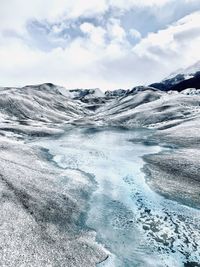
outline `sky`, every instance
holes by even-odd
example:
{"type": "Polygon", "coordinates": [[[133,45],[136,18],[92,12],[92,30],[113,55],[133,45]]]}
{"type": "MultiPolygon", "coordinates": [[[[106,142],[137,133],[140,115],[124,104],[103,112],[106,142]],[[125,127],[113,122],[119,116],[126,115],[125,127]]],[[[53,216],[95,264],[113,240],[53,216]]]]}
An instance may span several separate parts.
{"type": "Polygon", "coordinates": [[[103,90],[110,90],[122,88],[131,88],[137,85],[147,85],[161,80],[178,69],[187,67],[200,60],[200,0],[64,0],[0,0],[0,86],[23,86],[29,84],[37,84],[49,82],[69,88],[99,88],[103,90]]]}

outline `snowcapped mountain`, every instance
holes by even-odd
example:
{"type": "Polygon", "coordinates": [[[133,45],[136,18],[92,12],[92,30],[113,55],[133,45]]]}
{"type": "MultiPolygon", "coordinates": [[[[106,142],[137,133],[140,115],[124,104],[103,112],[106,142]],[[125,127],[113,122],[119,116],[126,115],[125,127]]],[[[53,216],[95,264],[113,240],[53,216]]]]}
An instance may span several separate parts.
{"type": "Polygon", "coordinates": [[[34,85],[29,85],[21,88],[11,87],[4,87],[0,88],[0,122],[4,124],[0,129],[11,129],[11,123],[15,128],[27,121],[33,126],[37,124],[58,123],[96,123],[99,125],[121,125],[131,127],[135,125],[147,127],[165,127],[169,125],[179,124],[200,114],[199,106],[200,86],[200,62],[182,71],[171,76],[159,83],[153,84],[147,87],[143,86],[138,86],[127,90],[121,89],[103,92],[99,88],[91,89],[68,89],[49,83],[34,85]]]}
{"type": "Polygon", "coordinates": [[[122,89],[115,89],[117,90],[110,91],[106,91],[105,94],[106,97],[109,98],[122,97],[126,95],[128,90],[122,89]]]}
{"type": "Polygon", "coordinates": [[[172,74],[167,78],[160,82],[151,84],[150,86],[158,89],[164,91],[168,91],[173,90],[171,91],[176,91],[180,92],[186,89],[191,88],[200,89],[200,61],[198,61],[198,62],[191,66],[185,69],[182,69],[172,74]]]}
{"type": "Polygon", "coordinates": [[[104,93],[98,88],[93,88],[95,89],[65,89],[65,93],[62,89],[62,91],[60,91],[69,97],[76,100],[82,100],[84,103],[84,99],[87,103],[87,99],[96,98],[104,97],[104,93]]]}
{"type": "Polygon", "coordinates": [[[195,74],[196,72],[200,71],[200,61],[197,61],[195,64],[191,65],[188,67],[184,69],[182,68],[183,69],[178,69],[177,71],[170,74],[171,75],[166,78],[166,79],[170,79],[178,75],[179,74],[180,74],[184,75],[185,79],[187,79],[192,78],[195,74]]]}
{"type": "Polygon", "coordinates": [[[14,120],[34,120],[44,122],[64,122],[69,121],[82,115],[88,113],[81,102],[77,101],[73,101],[72,99],[68,98],[61,93],[59,87],[50,83],[38,85],[29,85],[21,88],[11,87],[0,88],[0,122],[6,118],[14,120]]]}

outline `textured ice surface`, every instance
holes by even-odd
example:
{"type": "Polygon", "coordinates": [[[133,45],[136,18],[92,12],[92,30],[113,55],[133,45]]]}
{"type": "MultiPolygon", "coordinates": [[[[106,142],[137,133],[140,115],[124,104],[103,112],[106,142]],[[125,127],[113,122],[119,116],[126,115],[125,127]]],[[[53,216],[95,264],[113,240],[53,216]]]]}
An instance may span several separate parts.
{"type": "Polygon", "coordinates": [[[96,243],[94,231],[89,231],[85,226],[84,214],[88,207],[88,199],[97,186],[94,179],[80,170],[64,170],[57,168],[44,159],[43,154],[36,149],[20,141],[12,141],[5,137],[0,139],[0,202],[1,206],[0,211],[0,266],[5,267],[20,267],[24,266],[39,267],[55,266],[64,267],[93,267],[107,257],[107,252],[101,246],[96,243]]]}
{"type": "Polygon", "coordinates": [[[67,256],[67,266],[92,266],[106,258],[107,253],[97,246],[92,235],[92,242],[85,232],[76,239],[77,227],[83,229],[87,218],[87,225],[97,231],[98,238],[112,254],[109,258],[102,266],[151,266],[190,267],[199,266],[199,211],[182,205],[185,194],[190,201],[195,192],[195,201],[199,204],[199,160],[200,96],[192,88],[183,93],[174,92],[164,93],[151,88],[137,88],[120,97],[102,98],[96,90],[86,91],[87,95],[83,96],[79,90],[81,101],[72,99],[69,95],[63,95],[62,89],[52,84],[44,84],[19,88],[0,88],[0,157],[0,185],[1,200],[0,219],[1,236],[0,241],[0,266],[21,266],[25,264],[32,266],[56,266],[66,266],[65,260],[67,256]],[[174,199],[179,200],[179,204],[165,199],[149,189],[145,182],[143,174],[140,169],[143,165],[142,155],[160,151],[159,147],[145,146],[141,144],[141,138],[148,144],[161,143],[182,147],[181,151],[169,151],[168,156],[160,154],[152,157],[147,167],[151,166],[151,177],[156,181],[151,188],[174,199]],[[153,139],[143,138],[148,131],[99,130],[95,128],[77,128],[81,125],[98,125],[124,127],[147,127],[154,131],[153,139]],[[41,171],[44,160],[33,147],[37,142],[28,146],[26,143],[39,137],[47,140],[37,144],[50,150],[49,159],[55,166],[49,164],[41,171]],[[45,242],[41,239],[48,234],[56,243],[45,242]],[[57,227],[64,221],[65,231],[57,227]],[[89,190],[89,180],[95,188],[89,190]],[[12,144],[7,139],[17,141],[12,144]],[[11,199],[12,206],[6,203],[11,199]],[[74,129],[70,124],[77,125],[74,129]],[[67,123],[69,128],[64,130],[67,123]],[[68,196],[63,198],[62,193],[68,196]],[[96,192],[92,194],[96,187],[96,192]]]}
{"type": "Polygon", "coordinates": [[[200,262],[200,226],[199,221],[200,215],[200,211],[177,203],[166,199],[152,191],[145,182],[144,175],[141,170],[143,162],[141,157],[146,154],[159,152],[161,148],[157,146],[148,146],[138,143],[137,144],[129,141],[148,133],[144,130],[138,131],[128,131],[117,129],[102,130],[81,128],[70,129],[66,135],[54,140],[42,141],[39,145],[47,148],[53,157],[53,161],[61,168],[66,169],[80,170],[94,178],[98,184],[98,188],[92,196],[90,203],[90,208],[87,215],[87,225],[96,231],[99,240],[104,244],[111,254],[107,261],[103,262],[100,266],[132,267],[136,266],[147,267],[162,267],[166,266],[170,267],[199,266],[200,262]]]}

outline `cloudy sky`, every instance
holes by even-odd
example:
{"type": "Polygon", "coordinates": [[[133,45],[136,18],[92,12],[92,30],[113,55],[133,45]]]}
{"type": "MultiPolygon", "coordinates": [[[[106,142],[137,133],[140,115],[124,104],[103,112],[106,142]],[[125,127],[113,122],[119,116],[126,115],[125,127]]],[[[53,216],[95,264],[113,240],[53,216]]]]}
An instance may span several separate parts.
{"type": "Polygon", "coordinates": [[[200,0],[65,0],[0,0],[0,86],[22,86],[28,84],[36,84],[46,82],[50,82],[70,88],[94,88],[98,87],[104,90],[118,88],[130,88],[139,84],[148,84],[161,79],[180,68],[184,68],[200,60],[200,0]]]}

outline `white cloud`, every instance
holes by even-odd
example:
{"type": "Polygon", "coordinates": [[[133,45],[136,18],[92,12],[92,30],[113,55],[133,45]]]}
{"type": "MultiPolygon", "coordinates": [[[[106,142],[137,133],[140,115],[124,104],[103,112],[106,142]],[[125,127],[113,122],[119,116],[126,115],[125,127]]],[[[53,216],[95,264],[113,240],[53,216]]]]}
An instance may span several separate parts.
{"type": "Polygon", "coordinates": [[[108,25],[107,24],[108,33],[110,36],[110,38],[118,42],[120,42],[124,41],[126,37],[126,33],[122,26],[121,25],[120,20],[116,19],[112,19],[114,18],[110,19],[108,25]]]}
{"type": "Polygon", "coordinates": [[[141,35],[140,32],[135,29],[130,29],[129,32],[129,34],[132,38],[137,39],[141,39],[141,35]]]}
{"type": "Polygon", "coordinates": [[[108,8],[107,1],[105,0],[94,0],[90,1],[86,0],[74,0],[76,1],[64,0],[60,1],[54,0],[36,0],[32,1],[22,0],[11,0],[9,1],[5,0],[1,0],[0,5],[0,15],[1,19],[0,30],[10,29],[14,29],[17,31],[23,31],[26,23],[30,20],[34,19],[39,20],[43,20],[54,21],[59,20],[63,15],[67,18],[76,18],[83,15],[87,16],[86,15],[102,13],[108,8]]]}
{"type": "Polygon", "coordinates": [[[170,2],[172,0],[139,0],[141,1],[135,0],[126,0],[126,4],[124,1],[125,0],[110,0],[110,5],[112,6],[119,7],[124,9],[128,9],[132,7],[139,6],[145,7],[156,6],[161,6],[165,5],[165,4],[170,2]]]}
{"type": "Polygon", "coordinates": [[[101,45],[101,46],[105,44],[105,36],[106,32],[103,28],[99,26],[97,27],[90,23],[84,22],[86,23],[81,24],[80,27],[81,31],[86,34],[87,34],[89,38],[89,42],[91,42],[96,45],[101,45]]]}
{"type": "MultiPolygon", "coordinates": [[[[170,25],[166,28],[155,33],[149,33],[147,37],[142,39],[141,35],[134,27],[128,32],[126,32],[119,19],[109,17],[102,25],[98,26],[91,22],[83,22],[80,26],[80,30],[83,35],[70,40],[63,47],[58,46],[47,51],[41,51],[37,48],[27,44],[24,40],[27,36],[25,23],[33,18],[40,21],[44,20],[51,21],[62,21],[66,17],[74,18],[82,15],[99,14],[103,13],[112,6],[118,7],[124,10],[138,5],[151,7],[152,5],[158,7],[167,3],[169,0],[160,1],[152,0],[145,1],[127,0],[125,5],[125,0],[98,0],[88,1],[80,0],[73,1],[65,0],[61,1],[49,0],[37,0],[30,2],[23,0],[1,0],[0,9],[1,24],[0,25],[0,61],[1,85],[23,85],[33,83],[51,82],[71,88],[76,87],[101,87],[105,89],[124,88],[128,88],[138,84],[149,83],[157,81],[177,69],[191,64],[200,59],[200,32],[199,28],[200,22],[200,13],[194,13],[181,19],[177,23],[170,25]],[[16,36],[10,37],[3,35],[5,29],[10,29],[21,34],[21,39],[16,36]],[[130,36],[140,42],[134,48],[130,42],[130,36]]],[[[54,25],[52,29],[53,34],[60,34],[65,27],[64,23],[54,25]]]]}
{"type": "Polygon", "coordinates": [[[145,56],[155,59],[160,60],[166,60],[166,64],[171,66],[170,62],[171,60],[176,62],[173,68],[180,67],[181,64],[186,66],[193,63],[199,59],[200,59],[200,50],[197,48],[200,47],[200,12],[196,12],[187,16],[180,20],[176,23],[168,27],[167,29],[161,30],[156,33],[151,33],[137,45],[133,49],[134,53],[137,53],[140,57],[145,56]],[[193,34],[195,29],[195,35],[193,34]]]}
{"type": "Polygon", "coordinates": [[[1,20],[0,29],[14,29],[18,31],[22,31],[27,21],[33,19],[54,21],[59,20],[63,15],[67,18],[76,18],[80,16],[87,16],[104,13],[111,7],[119,8],[123,10],[129,9],[133,7],[161,6],[172,0],[169,0],[129,0],[91,0],[93,1],[85,0],[73,0],[75,1],[67,0],[58,1],[56,0],[36,0],[32,1],[22,0],[1,0],[0,5],[0,16],[1,20]]]}

